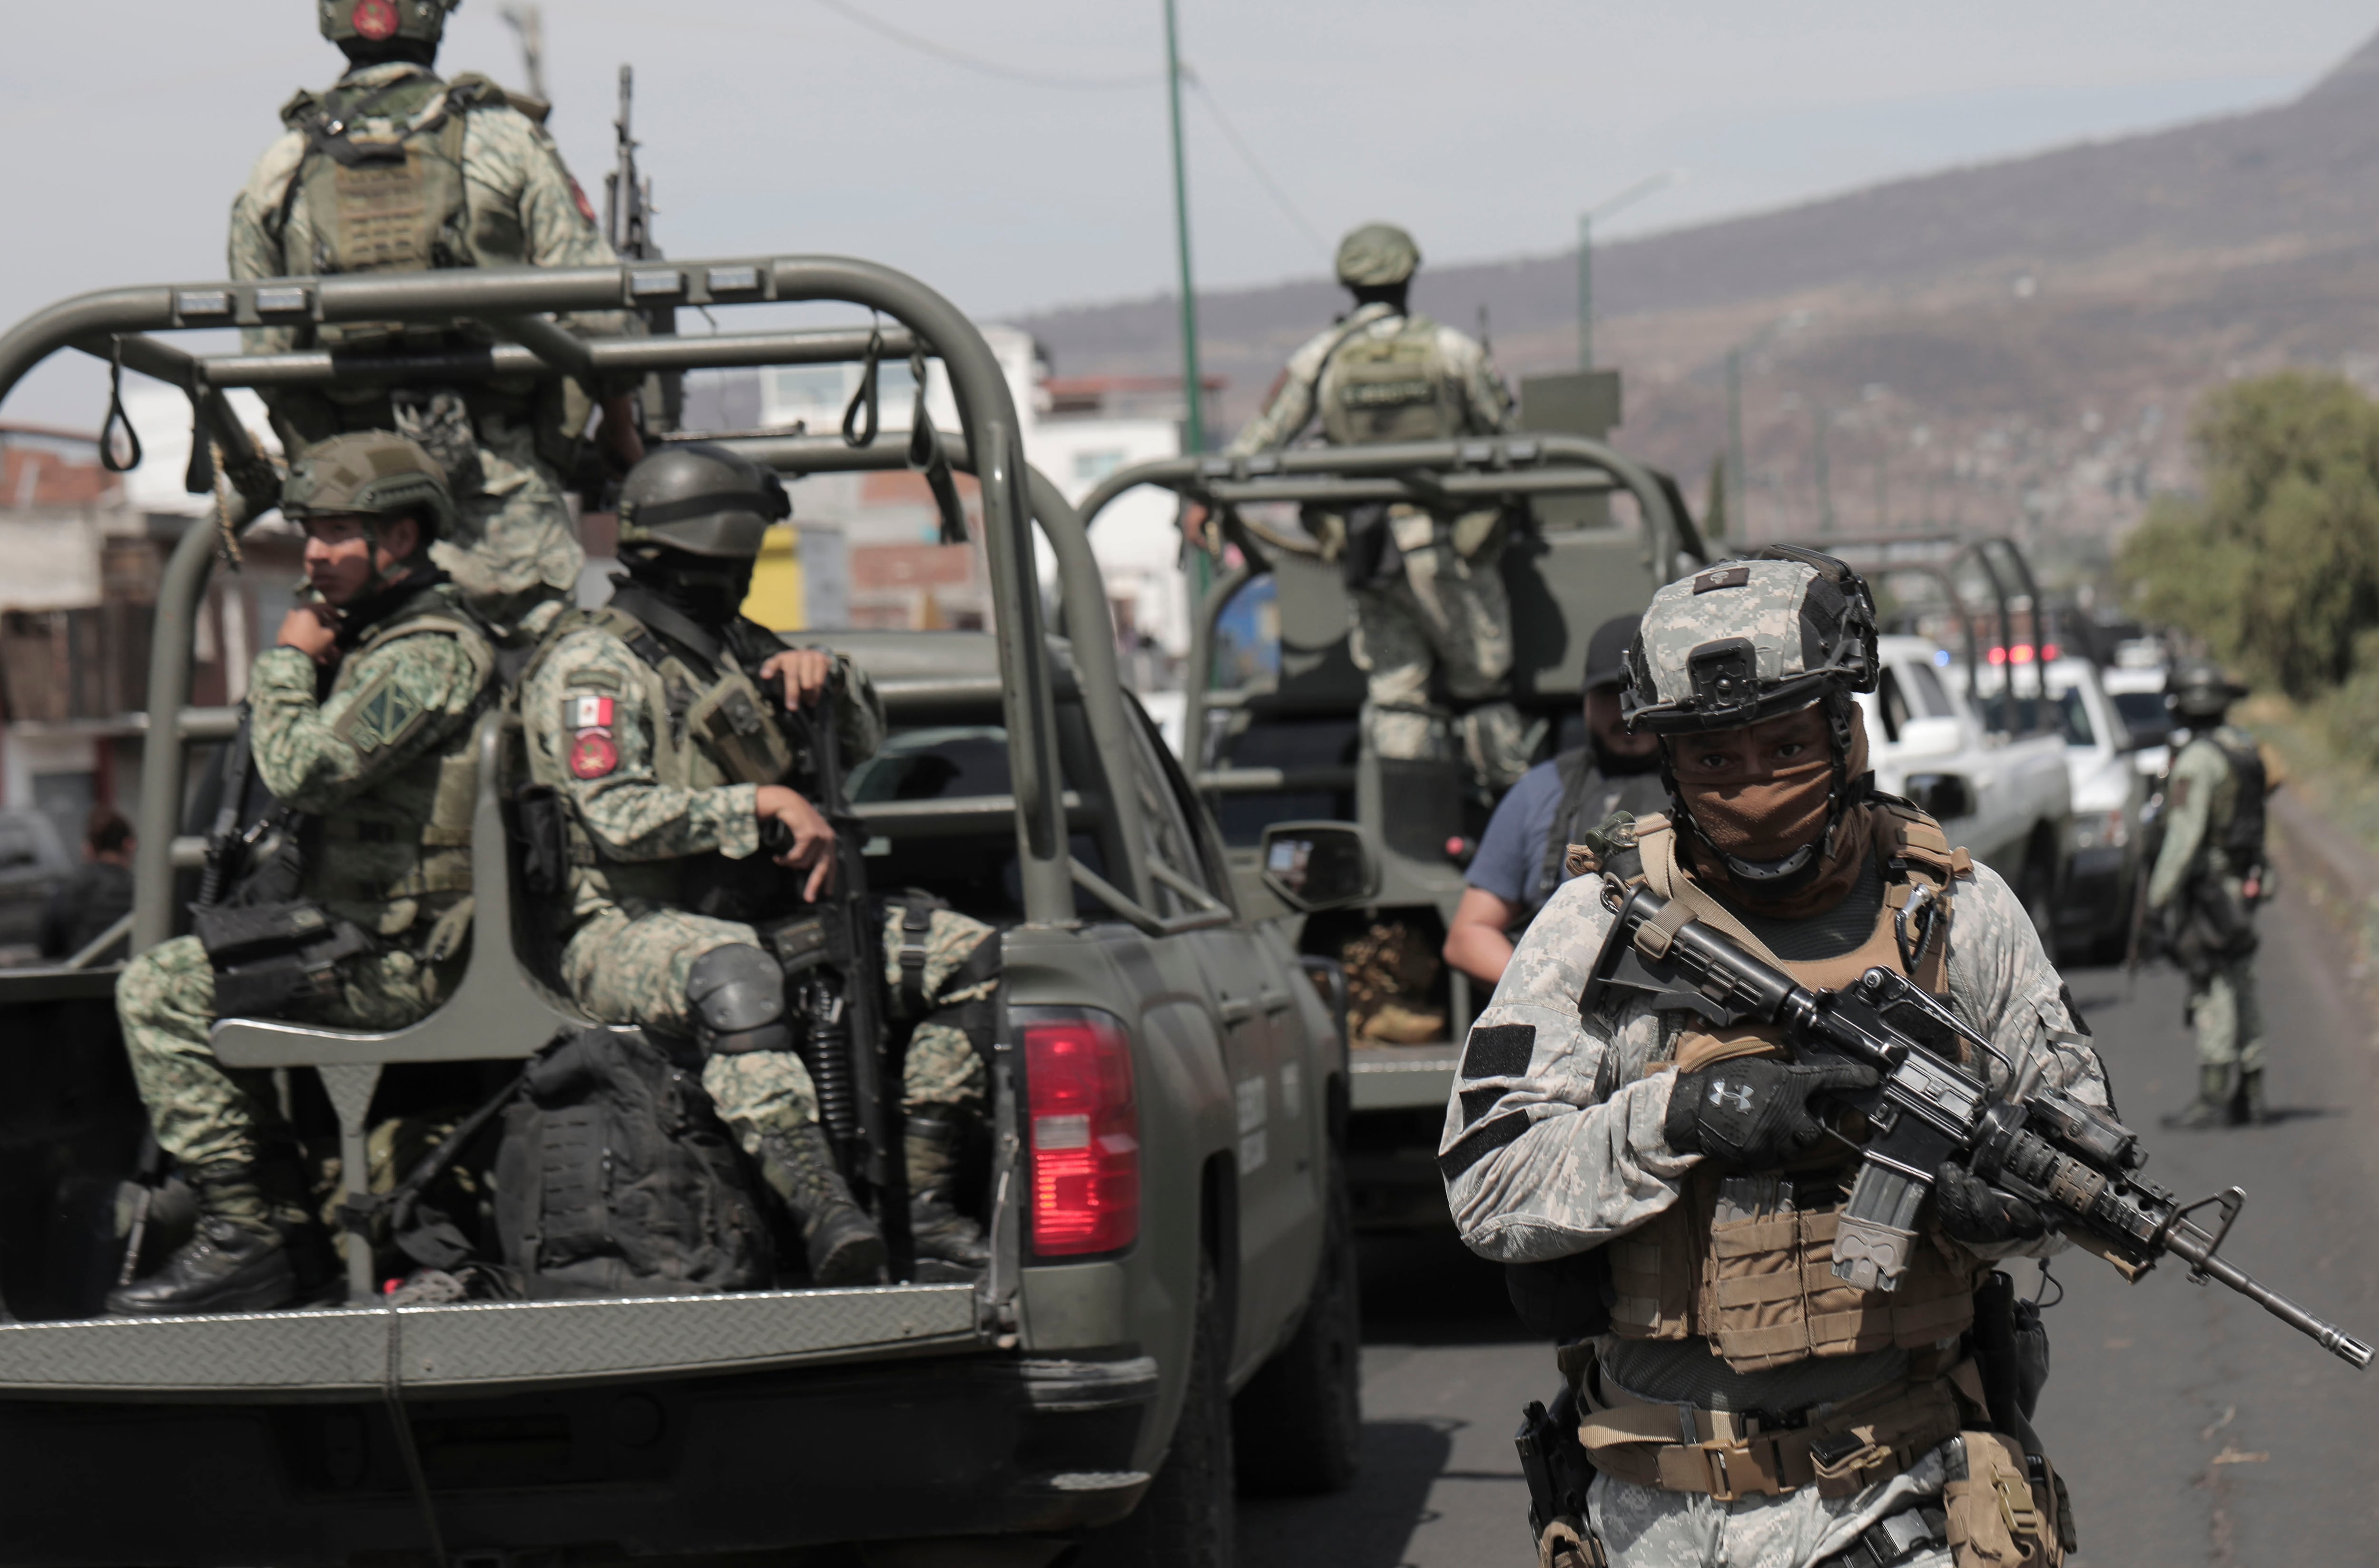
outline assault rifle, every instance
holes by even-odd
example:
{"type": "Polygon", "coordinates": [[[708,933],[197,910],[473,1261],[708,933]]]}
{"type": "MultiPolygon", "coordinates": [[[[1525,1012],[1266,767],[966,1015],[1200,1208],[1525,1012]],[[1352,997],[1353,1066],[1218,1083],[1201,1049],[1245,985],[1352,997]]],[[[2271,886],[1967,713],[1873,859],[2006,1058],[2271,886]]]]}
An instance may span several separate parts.
{"type": "MultiPolygon", "coordinates": [[[[640,172],[636,156],[640,146],[632,131],[634,66],[622,63],[619,72],[618,113],[615,121],[615,168],[606,175],[605,232],[616,254],[624,261],[657,260],[664,256],[652,233],[652,182],[640,172]]],[[[640,406],[648,432],[665,432],[677,430],[682,416],[683,372],[664,370],[646,379],[640,406]]],[[[645,307],[638,310],[652,336],[676,335],[676,306],[664,304],[645,307]]]]}
{"type": "MultiPolygon", "coordinates": [[[[788,711],[781,675],[761,682],[770,711],[784,728],[797,753],[791,776],[810,778],[812,802],[835,829],[833,888],[818,907],[811,953],[790,952],[783,935],[776,940],[789,971],[789,1001],[808,1021],[803,1055],[814,1077],[823,1124],[854,1185],[873,1190],[895,1278],[906,1278],[911,1257],[905,1170],[887,1107],[899,1102],[886,1092],[894,1078],[888,1058],[883,1001],[885,966],[878,919],[868,895],[863,852],[865,826],[851,809],[836,718],[845,669],[838,660],[828,688],[806,709],[788,711]]],[[[791,832],[772,818],[762,833],[762,851],[779,855],[791,847],[791,832]]]]}
{"type": "MultiPolygon", "coordinates": [[[[2135,1280],[2168,1252],[2189,1263],[2192,1280],[2218,1280],[2359,1369],[2369,1365],[2373,1349],[2264,1285],[2216,1254],[2246,1200],[2240,1187],[2189,1204],[2137,1175],[2147,1158],[2135,1135],[2107,1114],[2041,1080],[2047,1062],[2037,1055],[2020,1067],[1905,976],[1875,967],[1842,990],[1809,990],[1648,888],[1606,878],[1601,899],[1619,923],[1596,966],[1597,979],[1681,1002],[1724,1026],[1754,1021],[1775,1027],[1805,1055],[1845,1057],[1878,1071],[1876,1088],[1836,1096],[1866,1117],[1868,1134],[1833,1246],[1833,1273],[1858,1289],[1893,1290],[1909,1267],[1918,1216],[1938,1167],[1947,1161],[2036,1207],[2049,1225],[2135,1280]],[[1958,1066],[1961,1041],[2002,1061],[2011,1082],[2000,1098],[1958,1066]],[[2220,1213],[2210,1232],[2191,1217],[2211,1206],[2220,1213]]],[[[1899,938],[1912,968],[1936,932],[1913,910],[1899,916],[1899,938]]]]}

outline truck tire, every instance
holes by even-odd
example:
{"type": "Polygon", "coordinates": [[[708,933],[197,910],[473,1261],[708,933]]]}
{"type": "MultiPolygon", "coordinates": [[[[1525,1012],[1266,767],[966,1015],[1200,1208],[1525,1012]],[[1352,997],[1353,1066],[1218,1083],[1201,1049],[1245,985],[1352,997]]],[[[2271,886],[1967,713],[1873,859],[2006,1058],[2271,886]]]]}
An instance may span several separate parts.
{"type": "Polygon", "coordinates": [[[1228,1356],[1217,1269],[1202,1251],[1197,1289],[1197,1313],[1183,1406],[1166,1455],[1141,1501],[1128,1518],[1089,1536],[1072,1557],[1072,1568],[1231,1568],[1235,1556],[1237,1525],[1232,1424],[1226,1379],[1228,1356]]]}
{"type": "Polygon", "coordinates": [[[2051,965],[2059,961],[2059,946],[2057,931],[2058,875],[2053,856],[2035,843],[2029,852],[2014,891],[2039,936],[2044,950],[2051,965]]]}
{"type": "Polygon", "coordinates": [[[1359,1465],[1361,1432],[1359,1296],[1351,1200],[1343,1169],[1334,1161],[1322,1251],[1310,1297],[1295,1337],[1263,1366],[1235,1399],[1233,1412],[1240,1490],[1254,1495],[1311,1495],[1340,1491],[1352,1484],[1359,1465]]]}

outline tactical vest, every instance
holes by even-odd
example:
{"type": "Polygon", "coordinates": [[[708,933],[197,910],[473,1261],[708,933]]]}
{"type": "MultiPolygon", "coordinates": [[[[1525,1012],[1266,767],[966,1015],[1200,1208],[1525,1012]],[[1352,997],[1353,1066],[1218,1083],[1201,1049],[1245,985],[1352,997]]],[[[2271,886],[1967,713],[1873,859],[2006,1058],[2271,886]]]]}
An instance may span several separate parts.
{"type": "MultiPolygon", "coordinates": [[[[1852,1356],[1888,1348],[1924,1349],[1961,1333],[1973,1321],[1972,1296],[1989,1271],[1930,1223],[1897,1291],[1856,1291],[1831,1272],[1831,1245],[1855,1160],[1825,1151],[1799,1167],[1769,1173],[1721,1173],[1706,1161],[1688,1176],[1677,1203],[1608,1245],[1613,1286],[1612,1332],[1626,1339],[1704,1339],[1737,1372],[1751,1372],[1815,1357],[1852,1356]],[[1784,1203],[1782,1183],[1791,1183],[1796,1200],[1784,1203]]],[[[1841,987],[1878,965],[1906,974],[1936,996],[1947,996],[1946,960],[1953,884],[1973,874],[1966,850],[1950,848],[1939,826],[1912,805],[1878,796],[1876,852],[1885,871],[1885,895],[1873,933],[1853,952],[1819,961],[1782,960],[1680,869],[1674,830],[1663,815],[1642,818],[1637,834],[1646,882],[1808,987],[1841,987]],[[1893,918],[1920,898],[1930,902],[1932,934],[1913,973],[1903,962],[1893,918]]],[[[1725,1059],[1784,1054],[1775,1030],[1747,1025],[1718,1031],[1688,1026],[1645,1072],[1691,1071],[1725,1059]]]]}
{"type": "Polygon", "coordinates": [[[1326,357],[1317,379],[1316,395],[1323,433],[1333,445],[1361,445],[1447,439],[1461,432],[1461,414],[1439,344],[1437,324],[1422,315],[1406,315],[1393,333],[1375,332],[1376,320],[1345,334],[1326,357]]]}
{"type": "Polygon", "coordinates": [[[2206,739],[2222,753],[2229,767],[2229,800],[2227,816],[2222,814],[2223,801],[2218,790],[2207,838],[2209,844],[2222,851],[2231,874],[2240,874],[2264,861],[2268,775],[2260,749],[2252,737],[2233,726],[2222,725],[2210,733],[2206,739]]]}
{"type": "MultiPolygon", "coordinates": [[[[290,177],[278,215],[276,236],[285,234],[291,213],[302,200],[311,220],[315,246],[303,266],[316,275],[472,267],[464,163],[467,116],[474,108],[505,103],[503,92],[481,76],[464,76],[450,84],[424,72],[367,90],[335,89],[322,96],[301,92],[283,109],[284,123],[307,138],[307,147],[290,177]]],[[[424,328],[391,323],[321,323],[314,334],[323,345],[355,347],[423,333],[424,328]]],[[[284,258],[295,271],[302,259],[284,258]]]]}
{"type": "Polygon", "coordinates": [[[1560,754],[1554,761],[1563,790],[1540,855],[1536,875],[1523,892],[1522,912],[1513,927],[1516,933],[1530,923],[1568,875],[1566,865],[1569,850],[1614,812],[1641,810],[1638,814],[1657,813],[1667,793],[1657,771],[1612,777],[1600,774],[1592,745],[1560,754]]]}
{"type": "MultiPolygon", "coordinates": [[[[741,783],[782,783],[796,761],[790,742],[769,711],[767,698],[732,657],[723,657],[720,670],[663,641],[641,620],[616,606],[566,611],[555,621],[517,685],[525,693],[549,653],[571,633],[593,626],[616,638],[636,655],[644,710],[656,717],[651,761],[657,784],[673,790],[704,790],[741,783]]],[[[733,861],[717,853],[636,863],[609,859],[572,813],[565,813],[574,906],[584,911],[590,897],[612,903],[639,899],[689,908],[722,918],[744,918],[732,911],[740,896],[731,891],[706,899],[703,893],[773,880],[778,869],[764,854],[733,861]]],[[[540,756],[534,765],[541,771],[551,764],[540,756]]]]}
{"type": "MultiPolygon", "coordinates": [[[[477,781],[475,718],[493,694],[494,651],[489,637],[451,588],[441,585],[424,590],[370,630],[340,666],[330,694],[333,699],[347,689],[363,656],[408,637],[436,634],[453,637],[471,663],[476,697],[469,714],[452,727],[441,742],[366,793],[313,820],[320,851],[309,858],[299,892],[388,936],[410,928],[420,915],[453,908],[472,891],[471,833],[477,781]]],[[[369,694],[348,710],[344,723],[373,724],[369,694]]]]}

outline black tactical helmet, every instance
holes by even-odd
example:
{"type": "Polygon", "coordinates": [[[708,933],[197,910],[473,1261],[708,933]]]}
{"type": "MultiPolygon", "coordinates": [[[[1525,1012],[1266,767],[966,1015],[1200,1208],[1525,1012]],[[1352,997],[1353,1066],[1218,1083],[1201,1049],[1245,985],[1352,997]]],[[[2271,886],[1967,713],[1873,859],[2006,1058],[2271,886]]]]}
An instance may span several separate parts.
{"type": "Polygon", "coordinates": [[[619,505],[619,545],[624,549],[638,546],[662,547],[713,559],[750,561],[757,557],[769,525],[791,516],[791,502],[778,474],[732,451],[710,442],[671,444],[640,461],[625,479],[619,505]]]}
{"type": "Polygon", "coordinates": [[[2178,716],[2195,720],[2219,720],[2232,703],[2247,694],[2246,688],[2232,680],[2215,661],[2204,658],[2184,658],[2175,663],[2168,672],[2164,693],[2168,707],[2178,716]]]}
{"type": "Polygon", "coordinates": [[[351,44],[368,47],[384,45],[394,40],[407,40],[434,49],[441,40],[446,17],[461,4],[461,0],[317,0],[321,35],[346,50],[351,44]]]}

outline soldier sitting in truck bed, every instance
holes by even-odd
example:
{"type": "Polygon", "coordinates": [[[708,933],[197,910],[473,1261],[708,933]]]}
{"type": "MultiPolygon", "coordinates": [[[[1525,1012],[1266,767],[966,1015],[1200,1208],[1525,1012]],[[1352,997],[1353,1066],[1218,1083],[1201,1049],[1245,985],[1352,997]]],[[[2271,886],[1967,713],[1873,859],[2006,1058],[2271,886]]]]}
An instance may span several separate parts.
{"type": "Polygon", "coordinates": [[[251,749],[256,774],[282,805],[305,816],[284,828],[293,854],[269,863],[229,902],[199,910],[198,932],[147,950],[125,970],[116,999],[131,1064],[159,1145],[178,1162],[200,1201],[197,1234],[156,1272],[111,1294],[108,1310],[127,1314],[225,1312],[282,1308],[320,1284],[329,1260],[309,1211],[308,1181],[267,1072],[226,1069],[210,1048],[210,1028],[219,1016],[285,1016],[348,1028],[393,1029],[419,1020],[455,989],[468,951],[471,881],[468,833],[476,778],[473,723],[494,692],[494,652],[487,635],[428,551],[455,521],[444,471],[415,443],[392,433],[361,431],[317,442],[293,466],[281,509],[306,530],[305,569],[320,601],[293,609],[250,674],[251,749]]]}

